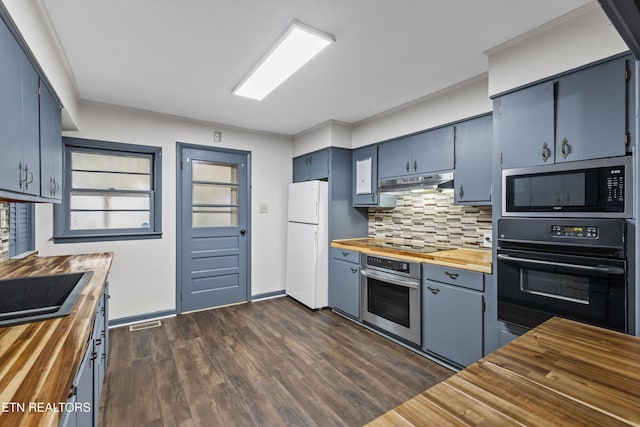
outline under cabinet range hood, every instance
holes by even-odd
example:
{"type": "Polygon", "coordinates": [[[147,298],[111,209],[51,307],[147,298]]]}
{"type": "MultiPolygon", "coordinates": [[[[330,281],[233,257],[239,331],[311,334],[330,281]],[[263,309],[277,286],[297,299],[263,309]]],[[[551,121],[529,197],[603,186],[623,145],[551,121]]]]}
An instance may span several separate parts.
{"type": "Polygon", "coordinates": [[[392,193],[405,192],[415,190],[425,190],[429,189],[442,190],[453,189],[453,181],[454,175],[453,171],[442,171],[421,175],[382,179],[379,182],[379,192],[384,193],[392,193]]]}

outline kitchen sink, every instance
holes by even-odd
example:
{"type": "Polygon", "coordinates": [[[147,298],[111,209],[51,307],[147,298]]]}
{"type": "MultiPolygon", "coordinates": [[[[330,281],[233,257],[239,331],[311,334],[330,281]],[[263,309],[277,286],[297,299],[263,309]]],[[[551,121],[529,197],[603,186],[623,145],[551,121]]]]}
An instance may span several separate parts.
{"type": "Polygon", "coordinates": [[[25,277],[0,280],[0,327],[49,319],[69,315],[78,297],[88,282],[93,272],[79,272],[73,273],[25,277]]]}

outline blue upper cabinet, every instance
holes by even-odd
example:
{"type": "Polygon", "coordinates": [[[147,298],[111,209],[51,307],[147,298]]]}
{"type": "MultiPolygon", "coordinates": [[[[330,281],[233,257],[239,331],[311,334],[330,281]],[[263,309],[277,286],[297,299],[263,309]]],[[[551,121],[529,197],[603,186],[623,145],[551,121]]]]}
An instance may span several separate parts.
{"type": "Polygon", "coordinates": [[[454,183],[455,187],[454,202],[460,205],[488,205],[491,201],[492,162],[493,124],[492,115],[488,115],[465,121],[455,125],[455,168],[454,183]]]}
{"type": "Polygon", "coordinates": [[[555,162],[562,162],[624,155],[626,151],[626,108],[627,82],[625,77],[627,70],[627,60],[623,58],[595,66],[559,79],[557,83],[557,101],[555,151],[555,162]]]}
{"type": "Polygon", "coordinates": [[[41,80],[40,89],[40,147],[41,169],[41,182],[40,186],[41,196],[58,202],[61,200],[62,166],[61,112],[59,104],[41,80]]]}
{"type": "Polygon", "coordinates": [[[313,180],[328,179],[329,175],[329,149],[323,149],[318,151],[306,154],[293,159],[293,182],[299,182],[313,180]]]}
{"type": "Polygon", "coordinates": [[[633,93],[632,82],[629,78],[631,72],[630,57],[622,57],[594,65],[494,99],[494,125],[502,156],[502,168],[523,167],[625,155],[630,137],[628,126],[628,97],[633,93]]]}
{"type": "Polygon", "coordinates": [[[375,145],[357,148],[352,151],[352,186],[353,192],[352,201],[354,207],[396,207],[396,200],[395,196],[377,193],[378,171],[378,147],[375,145]]]}
{"type": "Polygon", "coordinates": [[[412,136],[411,142],[412,150],[411,173],[424,173],[447,170],[452,170],[454,167],[454,126],[448,126],[421,133],[412,136]]]}
{"type": "Polygon", "coordinates": [[[400,138],[380,144],[378,148],[379,161],[378,162],[378,178],[386,178],[406,175],[411,173],[412,147],[412,136],[400,138]]]}
{"type": "Polygon", "coordinates": [[[3,153],[0,157],[0,188],[12,192],[28,195],[39,196],[40,192],[39,139],[38,84],[38,75],[29,60],[20,47],[4,22],[0,21],[0,149],[3,153]]]}
{"type": "Polygon", "coordinates": [[[506,169],[516,167],[532,166],[554,163],[554,82],[546,82],[495,99],[493,109],[496,122],[496,129],[501,146],[502,158],[502,167],[506,169]]]}
{"type": "Polygon", "coordinates": [[[379,179],[454,169],[454,126],[445,127],[423,132],[383,143],[379,145],[378,175],[379,179]]]}
{"type": "Polygon", "coordinates": [[[22,201],[59,201],[59,194],[53,194],[52,189],[60,187],[62,173],[61,109],[54,95],[42,84],[43,98],[39,97],[40,83],[40,76],[29,57],[3,19],[0,19],[0,153],[0,197],[11,200],[22,201]]]}

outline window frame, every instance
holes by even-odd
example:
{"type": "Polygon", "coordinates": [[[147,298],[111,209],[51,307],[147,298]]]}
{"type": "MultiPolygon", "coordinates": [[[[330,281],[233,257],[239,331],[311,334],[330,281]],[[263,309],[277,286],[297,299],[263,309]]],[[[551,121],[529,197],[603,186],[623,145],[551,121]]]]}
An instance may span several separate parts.
{"type": "Polygon", "coordinates": [[[160,147],[87,139],[68,137],[63,137],[63,164],[62,197],[61,203],[54,205],[54,243],[96,242],[103,241],[128,240],[157,239],[162,238],[162,148],[160,147]],[[73,151],[97,153],[108,155],[117,155],[146,156],[150,158],[151,164],[150,213],[150,227],[145,232],[140,229],[106,229],[70,230],[70,199],[72,190],[71,185],[72,170],[71,165],[71,155],[73,151]]]}

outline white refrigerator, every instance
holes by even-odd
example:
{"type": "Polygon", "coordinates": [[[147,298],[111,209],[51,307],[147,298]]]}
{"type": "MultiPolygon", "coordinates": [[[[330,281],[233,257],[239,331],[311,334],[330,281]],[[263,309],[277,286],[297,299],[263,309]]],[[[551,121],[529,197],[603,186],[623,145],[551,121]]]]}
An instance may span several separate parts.
{"type": "Polygon", "coordinates": [[[286,263],[285,289],[287,294],[312,309],[328,307],[328,186],[327,182],[317,180],[290,184],[288,198],[287,256],[286,263]]]}

